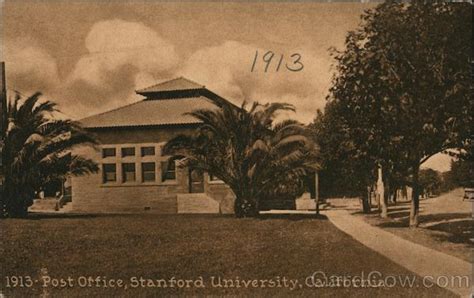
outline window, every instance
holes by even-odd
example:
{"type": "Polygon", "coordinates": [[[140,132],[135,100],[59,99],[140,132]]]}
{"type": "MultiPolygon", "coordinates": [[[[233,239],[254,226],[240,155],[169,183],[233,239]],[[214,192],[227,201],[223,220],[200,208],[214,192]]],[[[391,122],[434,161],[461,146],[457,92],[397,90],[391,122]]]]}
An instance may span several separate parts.
{"type": "Polygon", "coordinates": [[[128,147],[126,148],[122,148],[121,151],[121,156],[124,157],[131,156],[135,156],[135,148],[133,147],[128,147]]]}
{"type": "Polygon", "coordinates": [[[142,163],[142,181],[145,182],[154,182],[155,180],[156,175],[155,174],[155,163],[153,162],[145,162],[147,163],[142,163]]]}
{"type": "Polygon", "coordinates": [[[115,182],[117,181],[116,170],[116,164],[103,164],[103,183],[115,182]]]}
{"type": "Polygon", "coordinates": [[[114,148],[103,148],[102,151],[102,156],[103,158],[116,156],[116,149],[114,148]]]}
{"type": "Polygon", "coordinates": [[[175,180],[176,178],[176,159],[179,159],[177,158],[171,158],[166,161],[162,161],[161,164],[162,177],[162,181],[171,180],[175,180]]]}
{"type": "Polygon", "coordinates": [[[127,182],[131,182],[136,181],[135,164],[133,163],[123,163],[122,166],[122,180],[124,183],[127,182]]]}
{"type": "Polygon", "coordinates": [[[142,158],[144,156],[154,156],[155,154],[155,147],[151,146],[146,146],[148,147],[141,147],[141,154],[142,158]]]}

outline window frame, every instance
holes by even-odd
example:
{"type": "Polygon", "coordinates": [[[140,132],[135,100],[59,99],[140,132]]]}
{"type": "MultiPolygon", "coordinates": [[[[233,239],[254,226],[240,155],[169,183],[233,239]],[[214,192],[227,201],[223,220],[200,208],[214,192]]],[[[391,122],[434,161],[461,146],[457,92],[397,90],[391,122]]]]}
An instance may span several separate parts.
{"type": "Polygon", "coordinates": [[[141,182],[144,183],[151,183],[156,182],[157,177],[156,172],[156,162],[153,161],[147,162],[142,161],[141,164],[141,182]],[[144,175],[148,173],[153,172],[153,179],[151,180],[146,180],[144,175]],[[145,170],[145,165],[152,165],[152,171],[150,170],[145,170]]]}
{"type": "Polygon", "coordinates": [[[117,155],[117,151],[115,147],[104,147],[106,148],[102,148],[102,158],[107,158],[116,157],[117,155]],[[104,153],[108,150],[113,150],[113,155],[110,155],[104,153]]]}
{"type": "Polygon", "coordinates": [[[136,156],[136,148],[134,147],[122,147],[121,150],[121,158],[132,157],[136,156]],[[126,150],[133,150],[133,154],[125,154],[126,150]]]}
{"type": "Polygon", "coordinates": [[[102,184],[109,184],[116,183],[118,182],[117,175],[117,164],[115,163],[103,163],[102,166],[102,184]],[[107,173],[110,173],[105,168],[109,166],[113,166],[114,167],[114,171],[109,171],[115,173],[114,180],[108,180],[107,177],[107,173]]]}
{"type": "MultiPolygon", "coordinates": [[[[162,185],[177,185],[180,174],[180,170],[178,169],[179,161],[184,156],[163,156],[161,150],[165,142],[158,143],[126,143],[102,144],[100,150],[97,155],[102,156],[100,164],[101,169],[103,164],[115,164],[115,173],[110,166],[106,166],[107,170],[115,174],[115,180],[109,180],[105,181],[104,174],[101,175],[101,187],[120,187],[162,185]],[[161,169],[163,161],[168,167],[168,160],[172,158],[174,165],[174,169],[170,168],[166,168],[166,179],[162,179],[163,173],[161,169]],[[151,165],[143,165],[154,163],[154,168],[152,172],[151,165]],[[103,158],[103,150],[105,150],[107,157],[103,158]],[[123,164],[134,164],[134,168],[130,165],[123,164]],[[111,155],[115,150],[115,156],[111,155]],[[154,180],[152,180],[153,175],[154,170],[154,180]]],[[[109,178],[113,178],[113,174],[108,174],[109,178]]]]}
{"type": "Polygon", "coordinates": [[[132,183],[136,183],[137,181],[137,173],[136,164],[133,162],[125,162],[121,164],[122,170],[122,183],[125,184],[132,183]],[[126,178],[126,174],[130,172],[131,171],[126,171],[125,167],[130,165],[133,165],[133,169],[134,179],[132,180],[127,181],[126,178]]]}
{"type": "Polygon", "coordinates": [[[156,150],[155,146],[140,146],[140,157],[156,156],[156,150]],[[153,153],[151,154],[147,154],[143,151],[147,149],[152,149],[153,153]]]}

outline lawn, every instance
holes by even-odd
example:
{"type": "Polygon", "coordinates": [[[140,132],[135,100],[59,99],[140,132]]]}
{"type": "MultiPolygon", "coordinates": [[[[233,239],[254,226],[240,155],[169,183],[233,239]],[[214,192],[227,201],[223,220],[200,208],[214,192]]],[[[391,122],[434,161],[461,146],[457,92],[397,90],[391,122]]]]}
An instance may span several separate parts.
{"type": "Polygon", "coordinates": [[[54,217],[39,216],[25,220],[9,219],[0,221],[0,228],[2,232],[2,272],[1,290],[7,297],[46,294],[53,296],[111,296],[204,295],[300,296],[304,295],[377,297],[390,295],[419,297],[448,296],[453,294],[437,287],[424,288],[419,278],[413,287],[397,285],[393,287],[365,287],[343,286],[334,282],[332,287],[309,287],[304,280],[315,271],[323,271],[326,275],[365,276],[372,271],[379,271],[384,277],[388,275],[414,277],[412,273],[367,248],[340,231],[324,218],[304,218],[295,216],[286,218],[246,219],[237,220],[231,217],[217,216],[161,216],[148,214],[142,215],[76,216],[54,217]],[[189,288],[169,287],[134,287],[133,277],[153,280],[148,285],[157,285],[157,278],[169,281],[172,277],[197,281],[202,277],[204,288],[193,282],[189,288]],[[100,276],[102,280],[123,279],[128,288],[79,287],[79,278],[100,276]],[[257,280],[258,285],[235,287],[218,287],[210,282],[212,277],[233,280],[249,281],[257,280]],[[33,287],[6,288],[6,276],[30,276],[33,281],[33,287]],[[52,287],[42,288],[43,276],[49,276],[51,280],[71,277],[73,285],[61,289],[52,287]],[[284,286],[283,279],[292,280],[295,285],[293,289],[284,286]]]}
{"type": "Polygon", "coordinates": [[[440,196],[421,200],[420,205],[420,215],[419,217],[420,225],[418,229],[408,229],[410,202],[400,202],[395,205],[388,206],[388,218],[384,219],[380,218],[378,210],[374,209],[372,214],[366,215],[358,211],[354,213],[361,216],[369,223],[410,241],[420,244],[459,258],[472,263],[473,226],[472,209],[472,202],[462,200],[463,194],[462,189],[457,189],[440,196]]]}

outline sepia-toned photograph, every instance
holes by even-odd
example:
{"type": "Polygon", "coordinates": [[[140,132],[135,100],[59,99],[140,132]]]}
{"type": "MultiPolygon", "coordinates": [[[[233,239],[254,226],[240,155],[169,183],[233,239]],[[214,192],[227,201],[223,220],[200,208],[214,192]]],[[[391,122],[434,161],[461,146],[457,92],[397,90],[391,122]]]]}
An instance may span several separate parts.
{"type": "Polygon", "coordinates": [[[190,0],[2,0],[0,4],[0,297],[447,297],[473,297],[474,130],[472,1],[388,1],[190,0]]]}

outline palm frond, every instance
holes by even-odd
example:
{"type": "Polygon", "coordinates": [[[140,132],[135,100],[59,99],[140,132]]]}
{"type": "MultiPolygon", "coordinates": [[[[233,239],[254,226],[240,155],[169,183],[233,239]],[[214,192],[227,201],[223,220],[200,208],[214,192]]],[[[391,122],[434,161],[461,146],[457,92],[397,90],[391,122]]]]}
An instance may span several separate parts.
{"type": "Polygon", "coordinates": [[[26,122],[27,119],[29,119],[33,118],[36,114],[33,113],[34,109],[33,110],[34,107],[38,102],[42,94],[39,92],[37,92],[30,96],[30,97],[26,98],[22,105],[18,108],[17,113],[15,119],[19,121],[20,122],[26,122]]]}
{"type": "Polygon", "coordinates": [[[224,103],[212,110],[204,109],[196,110],[188,114],[202,122],[200,128],[191,135],[174,137],[162,149],[164,155],[172,155],[181,154],[187,157],[186,162],[187,166],[206,171],[219,178],[229,185],[237,197],[258,197],[277,193],[291,196],[300,191],[304,176],[311,169],[311,165],[317,165],[315,157],[317,153],[313,144],[306,135],[306,128],[295,120],[286,120],[273,124],[278,111],[294,111],[294,106],[284,103],[274,103],[262,105],[257,102],[253,102],[250,108],[245,100],[240,108],[224,103]]]}
{"type": "Polygon", "coordinates": [[[39,190],[49,181],[62,178],[68,175],[81,175],[96,172],[99,168],[94,161],[70,154],[72,149],[80,145],[93,145],[97,144],[96,140],[78,124],[69,120],[56,120],[48,113],[56,111],[56,104],[48,101],[40,102],[41,93],[36,93],[24,100],[17,94],[14,101],[10,101],[8,107],[8,115],[12,125],[3,141],[2,158],[5,168],[5,177],[4,192],[8,197],[7,201],[15,205],[7,208],[25,207],[21,205],[23,204],[27,207],[32,201],[34,192],[39,190]]]}
{"type": "Polygon", "coordinates": [[[292,135],[285,137],[280,140],[275,144],[275,149],[280,150],[286,146],[305,145],[311,142],[306,136],[298,135],[292,135]]]}
{"type": "Polygon", "coordinates": [[[96,162],[90,159],[84,158],[80,156],[74,155],[73,154],[71,158],[70,169],[70,174],[74,175],[75,176],[83,176],[83,175],[96,173],[100,170],[96,162]]]}
{"type": "Polygon", "coordinates": [[[56,103],[49,101],[45,101],[47,102],[40,103],[35,106],[32,112],[33,116],[34,115],[47,112],[48,113],[50,113],[58,110],[56,108],[57,104],[56,103]]]}

